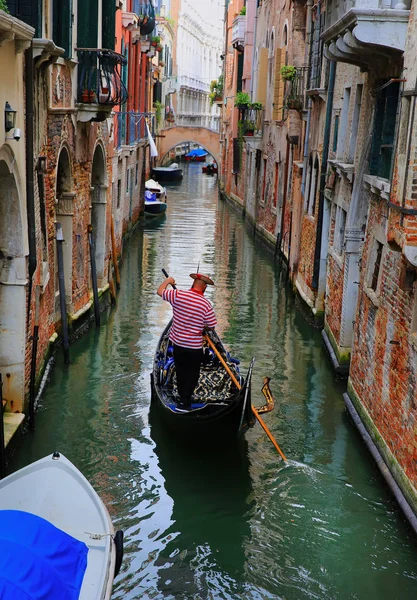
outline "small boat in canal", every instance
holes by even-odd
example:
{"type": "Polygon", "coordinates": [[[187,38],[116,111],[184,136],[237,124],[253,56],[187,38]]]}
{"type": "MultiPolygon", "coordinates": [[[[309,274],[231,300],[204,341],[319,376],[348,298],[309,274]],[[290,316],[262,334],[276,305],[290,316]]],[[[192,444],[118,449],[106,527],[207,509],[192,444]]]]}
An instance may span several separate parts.
{"type": "Polygon", "coordinates": [[[183,176],[183,170],[179,167],[177,163],[173,163],[168,167],[154,167],[152,170],[152,177],[160,181],[178,181],[182,180],[183,176]]]}
{"type": "Polygon", "coordinates": [[[185,160],[188,161],[205,162],[207,155],[208,157],[208,152],[205,150],[201,148],[195,148],[185,155],[185,160]]]}
{"type": "Polygon", "coordinates": [[[203,166],[202,168],[202,172],[208,175],[218,174],[218,168],[216,163],[208,163],[208,164],[203,166]]]}
{"type": "Polygon", "coordinates": [[[106,507],[89,482],[75,466],[61,454],[56,453],[35,462],[0,480],[0,592],[2,600],[21,600],[47,598],[59,598],[63,600],[109,600],[112,593],[113,580],[120,568],[123,552],[123,535],[121,531],[116,533],[106,507]]]}
{"type": "Polygon", "coordinates": [[[145,197],[144,210],[145,216],[157,216],[162,214],[166,212],[167,206],[167,199],[166,188],[165,188],[157,182],[152,179],[145,182],[145,197]]]}
{"type": "Polygon", "coordinates": [[[254,360],[251,361],[246,378],[240,374],[239,361],[231,357],[214,331],[209,331],[210,340],[234,376],[240,387],[236,385],[205,339],[204,355],[199,381],[193,395],[191,410],[180,409],[178,405],[180,400],[177,389],[175,367],[173,356],[173,346],[169,339],[171,321],[163,332],[157,346],[151,377],[152,405],[157,407],[165,424],[181,436],[192,437],[199,439],[209,437],[216,442],[222,439],[229,439],[245,432],[255,424],[251,399],[251,382],[254,360]]]}

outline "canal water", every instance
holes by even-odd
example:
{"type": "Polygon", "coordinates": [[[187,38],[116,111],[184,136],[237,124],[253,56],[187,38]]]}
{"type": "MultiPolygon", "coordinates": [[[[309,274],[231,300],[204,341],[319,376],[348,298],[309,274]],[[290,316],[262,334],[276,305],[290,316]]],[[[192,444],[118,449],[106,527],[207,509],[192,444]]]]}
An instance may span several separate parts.
{"type": "Polygon", "coordinates": [[[415,599],[417,595],[417,544],[346,413],[342,398],[344,384],[336,380],[324,351],[320,333],[310,327],[298,309],[280,267],[269,251],[256,242],[241,216],[217,197],[216,177],[203,176],[199,164],[186,165],[182,185],[168,187],[169,210],[165,218],[145,221],[126,244],[121,272],[122,282],[116,308],[107,314],[98,330],[94,329],[70,347],[71,365],[65,366],[60,352],[36,416],[36,432],[27,434],[8,468],[11,472],[58,449],[88,477],[105,502],[117,528],[125,531],[125,558],[114,588],[113,599],[256,600],[275,599],[415,599]],[[216,287],[207,291],[218,317],[218,331],[244,371],[253,355],[256,359],[253,386],[254,405],[263,405],[262,378],[269,375],[277,408],[263,417],[289,461],[285,465],[259,425],[247,433],[245,440],[227,449],[185,445],[182,440],[169,438],[149,411],[150,397],[149,377],[158,337],[170,317],[170,307],[155,294],[165,268],[181,288],[188,288],[197,265],[215,279],[216,287]]]}

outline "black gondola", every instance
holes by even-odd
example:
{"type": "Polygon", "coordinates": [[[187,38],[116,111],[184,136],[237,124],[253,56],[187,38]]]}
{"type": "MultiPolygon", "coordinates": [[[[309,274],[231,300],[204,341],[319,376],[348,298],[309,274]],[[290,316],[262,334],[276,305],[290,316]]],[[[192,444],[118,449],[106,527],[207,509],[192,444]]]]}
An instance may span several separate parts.
{"type": "Polygon", "coordinates": [[[151,375],[152,403],[160,409],[161,417],[168,426],[177,434],[200,439],[209,437],[217,442],[221,439],[229,439],[243,433],[255,423],[251,400],[251,382],[254,360],[252,359],[245,380],[239,373],[239,361],[231,357],[224,347],[216,333],[212,331],[209,334],[212,341],[241,386],[239,390],[208,344],[204,349],[204,358],[198,383],[193,396],[194,402],[191,410],[183,410],[178,407],[179,398],[176,386],[176,379],[172,345],[168,338],[171,325],[171,321],[162,333],[156,351],[151,375]]]}

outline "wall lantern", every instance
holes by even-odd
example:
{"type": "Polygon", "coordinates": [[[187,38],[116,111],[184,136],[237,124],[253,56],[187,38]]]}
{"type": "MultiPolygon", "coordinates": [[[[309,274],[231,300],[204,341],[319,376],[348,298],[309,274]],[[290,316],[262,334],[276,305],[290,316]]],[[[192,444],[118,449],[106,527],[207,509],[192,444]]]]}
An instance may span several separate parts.
{"type": "Polygon", "coordinates": [[[14,110],[6,100],[5,107],[5,131],[8,132],[15,128],[15,124],[16,116],[17,111],[14,110]]]}

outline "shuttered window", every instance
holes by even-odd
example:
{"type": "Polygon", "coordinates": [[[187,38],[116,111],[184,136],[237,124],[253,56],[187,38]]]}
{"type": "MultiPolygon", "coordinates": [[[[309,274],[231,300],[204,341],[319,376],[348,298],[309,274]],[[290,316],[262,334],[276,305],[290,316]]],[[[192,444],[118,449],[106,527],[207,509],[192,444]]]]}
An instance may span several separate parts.
{"type": "Polygon", "coordinates": [[[372,144],[370,156],[369,173],[382,178],[390,179],[394,148],[396,118],[399,99],[399,82],[394,82],[379,91],[376,101],[372,140],[372,144]]]}
{"type": "Polygon", "coordinates": [[[103,0],[102,11],[102,48],[114,50],[115,46],[115,19],[116,5],[114,0],[103,0]]]}
{"type": "Polygon", "coordinates": [[[83,0],[82,4],[79,8],[77,22],[77,46],[80,48],[97,48],[98,42],[98,0],[83,0]]]}
{"type": "Polygon", "coordinates": [[[237,92],[241,92],[243,88],[243,75],[244,57],[244,53],[240,53],[238,54],[237,67],[237,85],[236,90],[237,92]]]}
{"type": "Polygon", "coordinates": [[[236,173],[240,172],[240,154],[239,139],[234,137],[233,142],[233,172],[236,173]]]}
{"type": "Polygon", "coordinates": [[[286,48],[277,48],[275,52],[275,70],[274,89],[273,112],[273,120],[282,120],[282,118],[284,99],[285,83],[282,77],[281,73],[281,69],[285,64],[286,48]]]}
{"type": "Polygon", "coordinates": [[[256,101],[261,103],[264,106],[266,103],[267,79],[268,63],[268,48],[261,48],[259,54],[259,64],[258,73],[257,90],[256,101]]]}
{"type": "Polygon", "coordinates": [[[72,0],[53,0],[53,40],[55,44],[65,50],[64,56],[67,58],[72,58],[72,0]]]}
{"type": "Polygon", "coordinates": [[[11,15],[31,26],[35,29],[35,38],[42,38],[42,33],[41,29],[42,25],[42,0],[7,0],[7,6],[11,15]]]}

